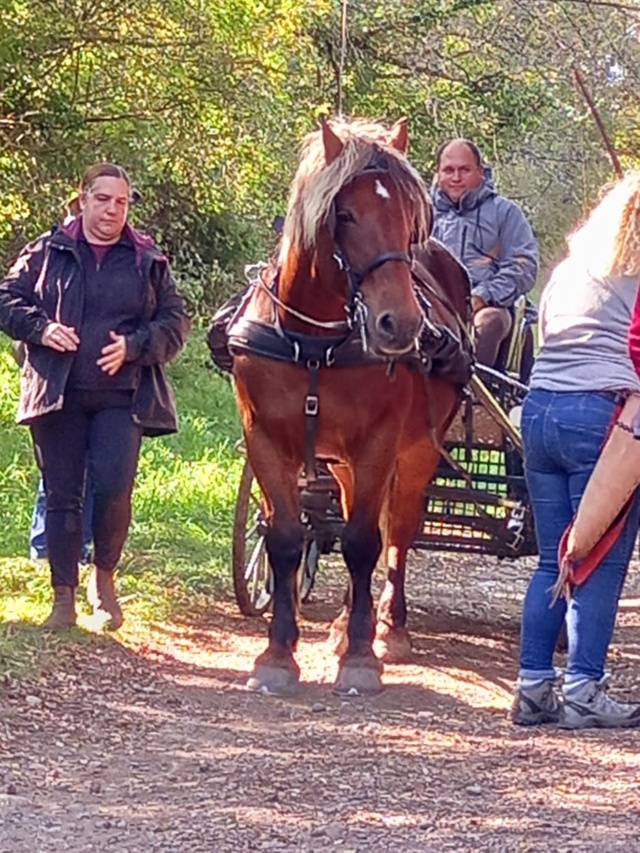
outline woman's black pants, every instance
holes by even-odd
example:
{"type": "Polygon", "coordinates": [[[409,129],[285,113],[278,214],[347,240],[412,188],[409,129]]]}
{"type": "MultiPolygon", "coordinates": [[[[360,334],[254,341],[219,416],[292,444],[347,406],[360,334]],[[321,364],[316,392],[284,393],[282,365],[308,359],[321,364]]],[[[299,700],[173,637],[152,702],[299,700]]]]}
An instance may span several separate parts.
{"type": "Polygon", "coordinates": [[[82,515],[85,472],[89,471],[94,503],[92,526],[94,545],[94,561],[96,568],[113,571],[117,565],[126,539],[131,518],[131,499],[141,441],[141,428],[134,423],[131,412],[132,391],[68,391],[63,409],[41,416],[32,423],[31,429],[37,460],[46,483],[47,503],[45,532],[53,585],[77,586],[83,539],[82,515]]]}

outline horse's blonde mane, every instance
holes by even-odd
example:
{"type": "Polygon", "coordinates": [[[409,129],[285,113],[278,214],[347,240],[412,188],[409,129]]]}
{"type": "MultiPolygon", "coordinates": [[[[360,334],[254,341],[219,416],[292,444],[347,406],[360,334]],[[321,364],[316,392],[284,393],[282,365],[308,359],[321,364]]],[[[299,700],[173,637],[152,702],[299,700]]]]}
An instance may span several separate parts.
{"type": "Polygon", "coordinates": [[[377,149],[386,155],[391,179],[407,194],[413,204],[415,224],[414,243],[424,243],[428,237],[431,225],[431,210],[427,187],[418,173],[403,155],[389,143],[390,131],[381,124],[357,120],[349,122],[334,120],[330,123],[331,130],[343,143],[342,152],[327,166],[321,129],[308,134],[302,142],[298,167],[290,191],[281,252],[286,253],[292,248],[299,251],[313,247],[320,227],[326,220],[335,197],[343,186],[367,166],[377,149]]]}

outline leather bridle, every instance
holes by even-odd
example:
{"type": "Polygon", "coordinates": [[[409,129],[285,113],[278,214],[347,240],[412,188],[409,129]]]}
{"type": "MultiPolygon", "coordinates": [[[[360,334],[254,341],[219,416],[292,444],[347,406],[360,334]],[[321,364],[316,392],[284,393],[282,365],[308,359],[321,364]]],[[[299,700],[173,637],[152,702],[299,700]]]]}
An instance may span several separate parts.
{"type": "MultiPolygon", "coordinates": [[[[366,278],[373,272],[388,262],[398,262],[405,263],[411,268],[413,264],[413,257],[410,251],[404,252],[392,251],[384,252],[372,260],[363,269],[354,269],[351,265],[338,240],[336,206],[334,198],[327,219],[327,224],[333,244],[333,250],[332,255],[340,271],[345,273],[348,285],[348,296],[346,309],[348,329],[357,329],[360,333],[364,351],[367,351],[366,329],[367,307],[361,295],[361,287],[366,278]]],[[[386,159],[382,152],[376,152],[367,166],[353,177],[352,181],[361,175],[374,173],[387,174],[386,159]]]]}

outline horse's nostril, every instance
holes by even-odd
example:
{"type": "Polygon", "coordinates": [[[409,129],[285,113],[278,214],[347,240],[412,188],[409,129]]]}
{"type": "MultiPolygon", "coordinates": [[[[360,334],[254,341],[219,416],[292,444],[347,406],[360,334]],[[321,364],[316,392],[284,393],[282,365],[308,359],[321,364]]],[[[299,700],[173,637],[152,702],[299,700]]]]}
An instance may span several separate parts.
{"type": "Polygon", "coordinates": [[[393,315],[389,313],[385,313],[378,318],[377,323],[378,328],[381,333],[389,338],[393,338],[396,333],[397,326],[393,315]]]}

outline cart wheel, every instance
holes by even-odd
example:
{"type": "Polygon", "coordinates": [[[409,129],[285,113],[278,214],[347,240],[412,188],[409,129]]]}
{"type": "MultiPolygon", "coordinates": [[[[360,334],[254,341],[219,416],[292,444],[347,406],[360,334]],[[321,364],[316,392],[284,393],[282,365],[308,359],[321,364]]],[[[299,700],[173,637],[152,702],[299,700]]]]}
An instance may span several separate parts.
{"type": "MultiPolygon", "coordinates": [[[[242,471],[234,517],[232,552],[233,585],[237,604],[242,614],[248,616],[259,616],[266,612],[272,603],[273,591],[273,580],[266,550],[266,524],[263,513],[261,492],[254,478],[248,459],[242,471]]],[[[299,598],[302,603],[307,602],[313,589],[319,564],[320,548],[315,538],[306,538],[298,574],[299,598]]]]}
{"type": "Polygon", "coordinates": [[[234,517],[232,552],[232,567],[234,591],[238,607],[244,616],[258,616],[264,613],[270,606],[273,594],[273,585],[271,571],[266,552],[266,525],[264,518],[261,493],[253,475],[248,459],[244,465],[240,482],[234,517]]]}

